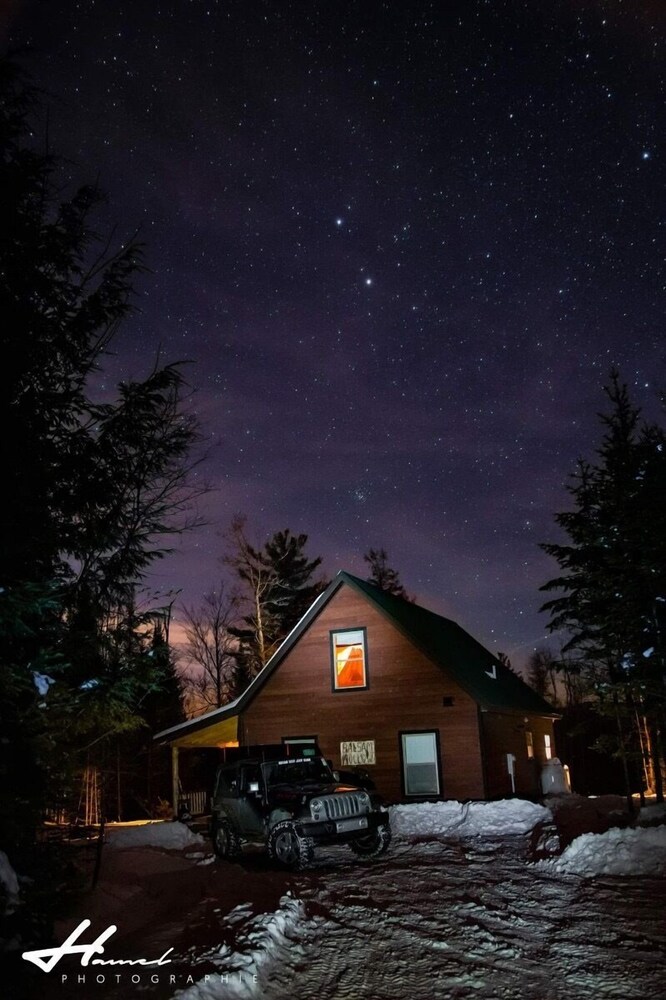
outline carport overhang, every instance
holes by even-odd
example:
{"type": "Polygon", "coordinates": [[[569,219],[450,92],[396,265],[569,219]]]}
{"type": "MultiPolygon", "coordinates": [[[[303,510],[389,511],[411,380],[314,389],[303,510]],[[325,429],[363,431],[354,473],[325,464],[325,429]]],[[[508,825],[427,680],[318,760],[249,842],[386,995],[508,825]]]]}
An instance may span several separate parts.
{"type": "Polygon", "coordinates": [[[174,748],[224,747],[238,742],[238,731],[239,715],[234,715],[210,723],[204,727],[184,733],[171,739],[164,739],[160,741],[169,743],[174,748]]]}
{"type": "Polygon", "coordinates": [[[172,808],[174,817],[178,816],[180,794],[179,753],[181,749],[221,748],[238,745],[240,714],[233,704],[190,720],[156,734],[153,742],[171,747],[172,808]]]}

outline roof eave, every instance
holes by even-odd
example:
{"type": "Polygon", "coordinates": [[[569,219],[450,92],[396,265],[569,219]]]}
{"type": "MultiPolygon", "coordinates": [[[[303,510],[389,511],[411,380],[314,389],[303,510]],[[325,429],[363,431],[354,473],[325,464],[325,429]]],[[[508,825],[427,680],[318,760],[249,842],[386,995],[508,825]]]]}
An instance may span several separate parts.
{"type": "Polygon", "coordinates": [[[304,631],[345,581],[345,575],[341,570],[329,585],[315,600],[268,661],[264,667],[235,701],[155,734],[152,740],[156,742],[167,743],[173,738],[179,738],[187,733],[194,732],[234,714],[240,713],[253,699],[304,631]]]}

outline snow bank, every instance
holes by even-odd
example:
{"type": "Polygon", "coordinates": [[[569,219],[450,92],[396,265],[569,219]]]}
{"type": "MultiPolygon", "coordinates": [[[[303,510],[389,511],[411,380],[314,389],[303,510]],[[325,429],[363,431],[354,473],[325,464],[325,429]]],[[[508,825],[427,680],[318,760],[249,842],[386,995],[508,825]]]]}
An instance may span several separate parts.
{"type": "Polygon", "coordinates": [[[175,821],[159,821],[146,824],[124,827],[106,826],[109,847],[124,848],[150,846],[171,849],[180,849],[196,845],[201,846],[204,842],[204,838],[190,830],[185,824],[175,821]]]}
{"type": "Polygon", "coordinates": [[[653,823],[666,822],[666,803],[655,803],[644,806],[639,810],[638,821],[638,825],[653,823]]]}
{"type": "Polygon", "coordinates": [[[552,813],[547,807],[524,800],[512,799],[495,802],[480,802],[462,803],[453,801],[399,805],[390,808],[391,825],[394,835],[407,837],[432,834],[461,836],[466,837],[523,834],[532,830],[537,823],[544,821],[552,821],[552,813]]]}
{"type": "MultiPolygon", "coordinates": [[[[249,919],[247,926],[241,929],[236,942],[238,950],[234,951],[227,945],[222,946],[216,954],[208,956],[218,969],[194,985],[175,994],[179,1000],[218,1000],[223,997],[227,1000],[264,996],[264,990],[270,983],[271,970],[298,954],[305,956],[305,951],[298,941],[299,931],[305,920],[304,903],[288,893],[280,899],[279,910],[249,919]]],[[[225,922],[233,926],[243,922],[250,916],[248,904],[241,904],[227,915],[225,922]]]]}
{"type": "Polygon", "coordinates": [[[575,839],[559,857],[538,862],[536,866],[559,873],[586,876],[609,875],[643,875],[666,874],[666,825],[655,828],[613,828],[601,834],[586,833],[575,839]]]}

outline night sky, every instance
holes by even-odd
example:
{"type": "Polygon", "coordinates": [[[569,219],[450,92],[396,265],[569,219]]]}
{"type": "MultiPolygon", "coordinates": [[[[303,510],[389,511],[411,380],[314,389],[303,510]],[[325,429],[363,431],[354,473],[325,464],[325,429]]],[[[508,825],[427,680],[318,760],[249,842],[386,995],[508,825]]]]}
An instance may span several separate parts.
{"type": "Polygon", "coordinates": [[[108,377],[146,376],[159,351],[164,361],[191,360],[189,375],[210,453],[200,472],[215,488],[203,504],[211,525],[188,537],[150,580],[192,607],[221,579],[222,533],[235,512],[244,512],[256,542],[285,527],[310,535],[310,555],[322,554],[328,576],[341,569],[366,576],[363,552],[382,545],[418,602],[456,619],[493,651],[503,650],[519,667],[547,632],[538,587],[557,571],[537,545],[557,538],[553,515],[569,503],[563,486],[579,455],[589,455],[599,442],[603,386],[614,363],[647,417],[657,417],[665,375],[665,75],[666,5],[660,0],[465,0],[461,2],[256,2],[252,0],[14,3],[6,7],[3,48],[28,42],[33,52],[24,62],[36,83],[48,89],[52,148],[70,159],[73,182],[99,181],[111,203],[100,224],[117,223],[119,240],[140,229],[150,270],[137,281],[137,314],[122,327],[108,377]]]}

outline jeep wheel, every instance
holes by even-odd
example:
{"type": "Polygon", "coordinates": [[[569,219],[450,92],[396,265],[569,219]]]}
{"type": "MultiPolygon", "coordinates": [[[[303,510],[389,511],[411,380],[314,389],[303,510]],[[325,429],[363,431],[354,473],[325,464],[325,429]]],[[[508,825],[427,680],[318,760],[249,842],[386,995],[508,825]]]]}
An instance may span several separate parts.
{"type": "Polygon", "coordinates": [[[271,858],[283,867],[294,870],[300,869],[307,866],[311,862],[314,852],[314,846],[311,839],[300,837],[291,821],[283,821],[276,824],[270,832],[268,842],[268,853],[271,858]]]}
{"type": "Polygon", "coordinates": [[[353,852],[362,857],[375,857],[384,853],[389,847],[391,840],[391,832],[389,826],[383,826],[376,829],[364,837],[360,837],[351,842],[350,846],[353,852]]]}
{"type": "Polygon", "coordinates": [[[215,853],[220,859],[231,860],[240,856],[241,852],[241,847],[239,839],[227,820],[223,819],[214,822],[212,833],[213,848],[215,853]]]}

